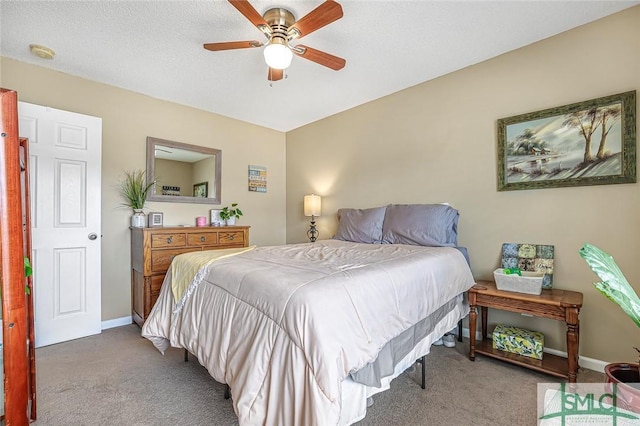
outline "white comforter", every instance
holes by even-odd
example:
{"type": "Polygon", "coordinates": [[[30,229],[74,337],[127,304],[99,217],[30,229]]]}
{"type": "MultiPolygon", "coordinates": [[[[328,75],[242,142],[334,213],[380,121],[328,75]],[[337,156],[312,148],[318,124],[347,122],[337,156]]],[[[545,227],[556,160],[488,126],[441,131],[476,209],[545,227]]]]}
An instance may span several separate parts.
{"type": "Polygon", "coordinates": [[[232,391],[234,407],[241,425],[334,425],[340,423],[341,383],[347,375],[374,360],[385,343],[434,311],[441,305],[472,286],[474,281],[463,255],[455,248],[435,248],[401,245],[370,245],[327,240],[314,243],[257,248],[251,251],[213,262],[201,283],[191,285],[177,310],[167,277],[157,302],[141,331],[162,353],[169,345],[186,348],[195,355],[217,381],[229,384],[232,391]]]}

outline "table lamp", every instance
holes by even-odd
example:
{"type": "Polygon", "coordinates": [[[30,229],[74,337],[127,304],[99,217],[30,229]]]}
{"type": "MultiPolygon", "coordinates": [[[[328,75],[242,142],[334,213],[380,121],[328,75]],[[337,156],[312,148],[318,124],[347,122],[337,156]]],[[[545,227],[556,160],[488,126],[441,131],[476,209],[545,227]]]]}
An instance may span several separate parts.
{"type": "Polygon", "coordinates": [[[311,195],[304,195],[304,216],[310,216],[311,220],[309,229],[307,232],[308,237],[311,242],[315,242],[320,233],[316,230],[315,219],[316,216],[320,216],[321,212],[321,197],[312,193],[311,195]]]}

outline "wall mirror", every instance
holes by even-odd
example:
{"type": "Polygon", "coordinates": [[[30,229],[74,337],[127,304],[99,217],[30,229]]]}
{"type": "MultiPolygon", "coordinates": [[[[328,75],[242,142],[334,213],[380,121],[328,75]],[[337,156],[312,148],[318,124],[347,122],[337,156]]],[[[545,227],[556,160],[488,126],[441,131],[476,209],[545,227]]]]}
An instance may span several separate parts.
{"type": "Polygon", "coordinates": [[[147,199],[151,201],[215,204],[221,204],[221,150],[155,138],[147,136],[147,180],[154,179],[155,183],[147,199]]]}

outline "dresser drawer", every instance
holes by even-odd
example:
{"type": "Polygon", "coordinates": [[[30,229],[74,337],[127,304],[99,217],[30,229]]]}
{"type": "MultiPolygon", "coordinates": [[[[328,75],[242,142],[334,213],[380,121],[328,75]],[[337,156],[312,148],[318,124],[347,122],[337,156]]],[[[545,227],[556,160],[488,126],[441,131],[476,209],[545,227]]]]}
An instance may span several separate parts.
{"type": "Polygon", "coordinates": [[[187,245],[192,246],[215,245],[218,244],[218,232],[209,232],[207,233],[199,233],[189,234],[187,237],[187,245]]]}
{"type": "Polygon", "coordinates": [[[244,244],[244,233],[241,231],[237,231],[233,232],[219,232],[218,239],[219,239],[218,243],[221,245],[233,245],[244,244]]]}
{"type": "Polygon", "coordinates": [[[164,281],[165,276],[164,274],[162,275],[155,275],[151,277],[151,293],[152,295],[156,294],[156,297],[159,292],[160,292],[162,285],[164,281]]]}
{"type": "Polygon", "coordinates": [[[161,287],[163,283],[165,275],[157,275],[151,277],[151,285],[149,297],[149,302],[148,311],[145,310],[145,318],[147,318],[151,310],[155,304],[159,296],[161,287]]]}
{"type": "Polygon", "coordinates": [[[173,234],[159,234],[151,236],[151,244],[152,248],[178,247],[182,247],[186,245],[186,237],[184,233],[177,233],[173,234]]]}
{"type": "Polygon", "coordinates": [[[174,257],[180,254],[189,252],[198,251],[201,249],[193,246],[193,248],[186,248],[170,250],[153,250],[151,254],[151,271],[155,273],[160,272],[166,272],[174,257]]]}

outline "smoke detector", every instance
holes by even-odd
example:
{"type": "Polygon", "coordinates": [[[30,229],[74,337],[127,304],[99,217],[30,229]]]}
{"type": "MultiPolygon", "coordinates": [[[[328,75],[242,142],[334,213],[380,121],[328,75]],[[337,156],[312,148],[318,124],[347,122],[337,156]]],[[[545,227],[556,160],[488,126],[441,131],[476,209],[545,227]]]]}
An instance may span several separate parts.
{"type": "Polygon", "coordinates": [[[51,49],[47,47],[35,44],[31,44],[29,45],[31,53],[41,58],[46,59],[53,59],[55,52],[51,49]]]}

